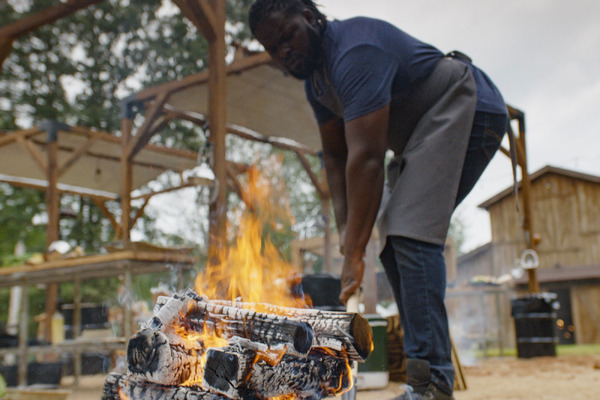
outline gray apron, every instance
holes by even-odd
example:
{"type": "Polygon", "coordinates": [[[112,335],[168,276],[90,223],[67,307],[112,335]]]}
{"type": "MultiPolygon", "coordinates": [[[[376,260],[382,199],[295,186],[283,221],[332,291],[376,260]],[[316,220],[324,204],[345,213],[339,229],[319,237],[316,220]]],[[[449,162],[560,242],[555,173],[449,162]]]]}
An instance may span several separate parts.
{"type": "Polygon", "coordinates": [[[387,167],[387,179],[377,221],[382,248],[388,235],[402,236],[431,243],[444,244],[455,202],[474,117],[477,100],[477,88],[471,72],[467,64],[451,58],[443,58],[430,76],[414,90],[409,99],[392,100],[390,112],[390,126],[388,136],[388,147],[396,154],[387,167]]]}

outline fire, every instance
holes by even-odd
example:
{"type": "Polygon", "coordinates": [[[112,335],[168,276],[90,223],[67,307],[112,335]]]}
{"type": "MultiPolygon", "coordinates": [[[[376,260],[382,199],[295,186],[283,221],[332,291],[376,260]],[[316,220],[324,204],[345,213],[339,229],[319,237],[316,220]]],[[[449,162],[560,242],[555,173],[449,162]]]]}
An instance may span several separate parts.
{"type": "MultiPolygon", "coordinates": [[[[233,213],[237,218],[238,223],[235,232],[229,232],[232,237],[230,246],[221,253],[219,262],[208,265],[204,271],[197,276],[195,283],[196,292],[209,298],[229,300],[236,304],[252,304],[255,311],[270,313],[276,313],[277,306],[299,308],[308,308],[312,306],[309,298],[295,290],[300,286],[301,272],[285,261],[271,240],[271,234],[293,224],[293,218],[290,211],[287,194],[282,180],[258,173],[258,166],[251,166],[248,171],[246,188],[242,192],[243,206],[233,213]]],[[[200,343],[203,351],[213,347],[227,347],[227,340],[218,336],[222,333],[205,327],[203,334],[192,334],[182,329],[181,334],[190,342],[200,343]]],[[[340,372],[339,381],[327,390],[330,395],[337,394],[350,389],[352,380],[352,369],[346,357],[346,366],[340,372]]],[[[278,364],[287,351],[283,348],[257,352],[253,363],[264,362],[272,366],[278,364]]],[[[272,400],[292,400],[298,397],[292,393],[270,398],[272,400]]],[[[197,378],[190,378],[184,385],[203,385],[197,378]]],[[[280,170],[272,165],[260,168],[264,171],[280,170]]],[[[206,353],[201,356],[201,365],[204,370],[206,353]]]]}
{"type": "MultiPolygon", "coordinates": [[[[301,272],[294,269],[292,265],[285,261],[271,240],[271,232],[280,232],[283,227],[290,225],[293,221],[284,184],[281,179],[273,178],[265,174],[258,174],[258,166],[251,166],[248,171],[247,187],[243,190],[242,197],[245,208],[237,211],[238,221],[237,232],[231,234],[235,237],[232,245],[221,254],[220,262],[213,265],[208,265],[205,271],[196,278],[196,291],[209,297],[233,300],[240,298],[245,302],[256,303],[264,302],[289,307],[304,308],[310,306],[303,296],[294,295],[291,290],[299,281],[301,272]]],[[[278,169],[270,165],[261,169],[270,171],[278,169]]]]}
{"type": "Polygon", "coordinates": [[[125,394],[121,388],[118,389],[118,394],[120,398],[120,400],[129,400],[129,397],[125,394]]]}

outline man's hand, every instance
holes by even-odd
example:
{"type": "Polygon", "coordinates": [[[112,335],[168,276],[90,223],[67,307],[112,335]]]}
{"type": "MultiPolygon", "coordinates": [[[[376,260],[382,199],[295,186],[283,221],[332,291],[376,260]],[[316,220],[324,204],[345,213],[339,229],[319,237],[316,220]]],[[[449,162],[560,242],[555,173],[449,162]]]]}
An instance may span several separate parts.
{"type": "Polygon", "coordinates": [[[365,266],[364,257],[352,257],[346,256],[344,259],[344,263],[341,276],[341,292],[339,298],[341,302],[345,305],[353,293],[360,288],[363,277],[365,266]]]}

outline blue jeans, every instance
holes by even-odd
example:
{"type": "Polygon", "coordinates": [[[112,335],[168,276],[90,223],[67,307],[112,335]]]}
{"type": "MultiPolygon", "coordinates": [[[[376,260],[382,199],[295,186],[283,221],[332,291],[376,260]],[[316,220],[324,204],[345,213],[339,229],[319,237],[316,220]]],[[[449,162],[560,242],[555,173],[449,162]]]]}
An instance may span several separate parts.
{"type": "MultiPolygon", "coordinates": [[[[432,382],[451,395],[454,384],[454,373],[451,358],[451,347],[447,315],[444,302],[446,287],[446,267],[443,252],[445,246],[398,236],[388,236],[385,247],[380,256],[397,303],[404,332],[404,348],[407,358],[426,360],[430,363],[432,382]]],[[[476,113],[466,155],[456,200],[456,206],[467,196],[499,147],[507,126],[507,116],[500,114],[476,113]]]]}

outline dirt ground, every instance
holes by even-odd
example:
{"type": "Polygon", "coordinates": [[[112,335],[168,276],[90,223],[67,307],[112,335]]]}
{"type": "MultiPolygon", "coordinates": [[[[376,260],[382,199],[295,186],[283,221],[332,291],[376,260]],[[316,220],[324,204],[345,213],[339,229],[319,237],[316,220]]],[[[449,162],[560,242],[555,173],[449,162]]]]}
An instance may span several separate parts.
{"type": "MultiPolygon", "coordinates": [[[[481,360],[476,365],[464,367],[468,390],[455,392],[455,400],[589,400],[600,399],[600,355],[594,356],[573,356],[543,357],[532,359],[520,359],[509,357],[481,360]]],[[[99,400],[104,380],[103,376],[83,377],[78,387],[71,386],[69,377],[63,380],[63,388],[73,391],[66,400],[99,400]]],[[[401,393],[398,383],[393,382],[383,390],[359,391],[356,400],[382,400],[391,399],[401,393]]]]}

